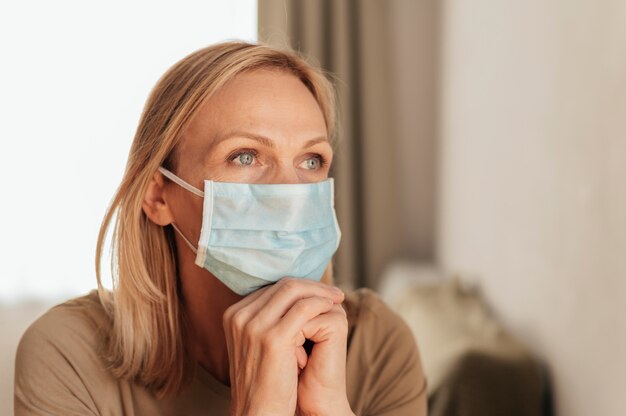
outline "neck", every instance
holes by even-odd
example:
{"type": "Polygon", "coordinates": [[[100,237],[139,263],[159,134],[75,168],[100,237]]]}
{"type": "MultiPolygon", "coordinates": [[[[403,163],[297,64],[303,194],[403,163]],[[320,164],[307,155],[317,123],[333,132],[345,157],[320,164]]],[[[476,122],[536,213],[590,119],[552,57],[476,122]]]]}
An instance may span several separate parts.
{"type": "Polygon", "coordinates": [[[242,299],[243,298],[230,290],[208,271],[194,264],[195,255],[184,245],[178,244],[178,270],[182,285],[182,305],[188,320],[188,341],[192,358],[196,361],[218,380],[226,385],[230,385],[229,364],[227,349],[222,321],[223,314],[228,307],[242,299]]]}

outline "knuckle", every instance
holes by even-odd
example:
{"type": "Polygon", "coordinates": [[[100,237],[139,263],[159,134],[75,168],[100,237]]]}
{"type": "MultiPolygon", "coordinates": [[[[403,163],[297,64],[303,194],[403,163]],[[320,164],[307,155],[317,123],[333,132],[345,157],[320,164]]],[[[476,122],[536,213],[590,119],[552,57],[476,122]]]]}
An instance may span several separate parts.
{"type": "Polygon", "coordinates": [[[334,308],[333,308],[336,313],[342,316],[347,319],[347,314],[345,309],[340,305],[335,305],[334,308]]]}
{"type": "Polygon", "coordinates": [[[238,330],[242,330],[246,327],[247,319],[247,318],[242,310],[238,310],[232,314],[230,321],[230,326],[238,330]]]}
{"type": "Polygon", "coordinates": [[[296,304],[292,307],[294,308],[296,313],[300,315],[306,315],[311,313],[313,308],[310,302],[307,302],[303,300],[296,302],[296,304]]]}
{"type": "Polygon", "coordinates": [[[341,306],[337,305],[336,305],[331,312],[334,318],[333,320],[337,323],[336,324],[347,328],[349,323],[348,320],[347,315],[345,311],[341,306]]]}
{"type": "Polygon", "coordinates": [[[287,276],[279,280],[278,284],[281,286],[287,285],[288,284],[292,282],[293,282],[294,278],[287,276]]]}
{"type": "Polygon", "coordinates": [[[294,294],[298,292],[299,287],[298,282],[294,279],[290,278],[284,282],[283,285],[282,290],[289,294],[294,294]]]}
{"type": "Polygon", "coordinates": [[[234,309],[232,305],[231,307],[227,308],[224,313],[222,317],[223,322],[224,326],[228,326],[230,323],[232,319],[234,313],[234,309]]]}
{"type": "Polygon", "coordinates": [[[248,337],[249,338],[253,338],[257,331],[256,332],[256,327],[253,321],[250,321],[245,323],[241,322],[241,326],[240,327],[241,333],[248,337]]]}

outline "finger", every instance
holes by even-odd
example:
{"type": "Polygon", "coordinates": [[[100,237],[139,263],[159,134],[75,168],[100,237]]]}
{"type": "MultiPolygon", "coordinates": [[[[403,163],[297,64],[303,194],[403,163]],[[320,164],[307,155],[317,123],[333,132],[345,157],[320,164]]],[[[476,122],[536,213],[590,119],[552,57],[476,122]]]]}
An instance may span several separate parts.
{"type": "MultiPolygon", "coordinates": [[[[270,301],[274,302],[278,295],[279,301],[284,299],[293,301],[288,303],[287,309],[299,298],[314,296],[326,296],[339,303],[343,301],[343,292],[337,287],[324,283],[302,278],[284,277],[275,284],[270,287],[262,296],[258,298],[256,304],[262,308],[270,301]]],[[[280,316],[284,315],[285,311],[280,316]]]]}
{"type": "Polygon", "coordinates": [[[307,366],[302,370],[304,377],[314,377],[320,385],[338,387],[345,384],[345,380],[347,345],[347,335],[348,327],[345,313],[340,305],[335,305],[331,311],[317,316],[306,323],[303,328],[303,335],[314,342],[311,353],[307,358],[307,366]]]}
{"type": "Polygon", "coordinates": [[[232,312],[235,312],[245,307],[254,302],[259,298],[263,296],[267,291],[271,289],[275,285],[268,285],[251,293],[233,305],[228,309],[232,309],[232,312]]]}
{"type": "Polygon", "coordinates": [[[347,333],[348,325],[345,310],[339,305],[335,305],[327,312],[316,316],[304,323],[302,327],[302,332],[305,338],[309,339],[315,343],[320,343],[328,341],[339,341],[343,342],[343,339],[347,337],[347,333]]]}
{"type": "Polygon", "coordinates": [[[344,293],[339,289],[333,286],[305,279],[297,279],[292,278],[279,281],[271,294],[267,293],[264,298],[259,298],[254,311],[250,306],[250,312],[255,314],[259,322],[263,325],[274,325],[300,300],[313,297],[323,297],[331,300],[332,303],[341,303],[344,299],[344,293]],[[262,301],[266,302],[259,307],[259,305],[262,301]]]}
{"type": "Polygon", "coordinates": [[[308,356],[303,346],[300,346],[296,348],[296,356],[299,370],[305,368],[308,360],[308,356]]]}
{"type": "Polygon", "coordinates": [[[316,297],[305,298],[298,301],[294,304],[280,320],[276,327],[277,334],[287,334],[286,336],[296,337],[298,341],[302,341],[300,345],[304,344],[304,341],[307,337],[303,330],[306,323],[318,316],[329,312],[334,306],[333,301],[326,297],[314,296],[316,297]]]}
{"type": "Polygon", "coordinates": [[[340,289],[328,284],[308,279],[285,276],[275,283],[264,287],[253,292],[242,299],[241,301],[237,302],[237,309],[242,308],[254,303],[262,307],[274,294],[282,289],[284,285],[288,286],[294,281],[305,286],[317,286],[329,289],[333,293],[342,293],[340,289]]]}
{"type": "Polygon", "coordinates": [[[341,290],[331,285],[306,279],[285,277],[272,286],[260,289],[228,308],[223,317],[225,330],[228,334],[230,323],[236,314],[237,320],[241,326],[253,319],[257,320],[257,324],[262,328],[268,328],[275,325],[279,320],[297,300],[313,296],[325,296],[338,303],[343,301],[344,295],[341,290]]]}
{"type": "Polygon", "coordinates": [[[230,336],[230,325],[236,315],[242,315],[238,318],[243,321],[247,322],[254,313],[256,308],[251,311],[247,312],[246,309],[249,305],[253,304],[269,290],[272,286],[267,286],[256,291],[248,295],[241,300],[227,308],[223,315],[223,326],[227,337],[230,336]]]}

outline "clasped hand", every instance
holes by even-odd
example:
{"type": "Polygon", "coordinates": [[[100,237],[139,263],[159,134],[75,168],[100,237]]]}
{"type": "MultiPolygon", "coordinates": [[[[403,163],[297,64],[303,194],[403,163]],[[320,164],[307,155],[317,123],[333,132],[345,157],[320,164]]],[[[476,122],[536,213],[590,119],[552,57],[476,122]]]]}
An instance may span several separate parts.
{"type": "Polygon", "coordinates": [[[345,296],[338,288],[306,279],[284,278],[275,284],[256,291],[227,309],[223,317],[223,322],[229,358],[231,389],[231,415],[352,415],[346,394],[346,349],[348,325],[345,310],[340,306],[345,296]],[[308,357],[304,346],[306,338],[315,343],[311,353],[308,357]]]}

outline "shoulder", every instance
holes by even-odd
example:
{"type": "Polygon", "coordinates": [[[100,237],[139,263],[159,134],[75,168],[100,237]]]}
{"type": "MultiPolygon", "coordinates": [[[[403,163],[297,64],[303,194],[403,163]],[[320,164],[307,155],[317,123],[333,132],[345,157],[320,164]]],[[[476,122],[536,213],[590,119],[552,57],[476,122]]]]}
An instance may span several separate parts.
{"type": "Polygon", "coordinates": [[[36,352],[42,348],[46,349],[52,346],[60,348],[63,353],[68,354],[81,351],[85,348],[91,350],[102,345],[101,338],[103,338],[110,328],[111,322],[100,302],[97,292],[93,291],[87,295],[69,300],[50,309],[30,325],[22,336],[18,348],[18,359],[20,354],[36,352]]]}
{"type": "Polygon", "coordinates": [[[358,414],[403,415],[426,415],[426,389],[427,383],[416,341],[410,328],[400,316],[385,304],[375,292],[366,288],[362,288],[347,294],[343,305],[347,315],[349,328],[348,333],[347,380],[349,398],[354,411],[358,414]]]}
{"type": "Polygon", "coordinates": [[[392,334],[403,339],[397,341],[405,341],[410,345],[414,345],[415,341],[411,331],[402,318],[382,301],[376,292],[367,288],[361,288],[351,292],[347,292],[344,304],[349,324],[349,333],[359,332],[370,338],[383,340],[392,334]]]}
{"type": "Polygon", "coordinates": [[[101,349],[111,324],[99,300],[97,293],[93,291],[88,295],[70,300],[52,308],[30,325],[21,338],[16,352],[15,369],[15,402],[16,410],[53,409],[63,409],[70,412],[88,412],[94,405],[90,392],[94,382],[111,379],[101,355],[101,349]],[[75,408],[68,402],[68,398],[76,399],[75,408]]]}

